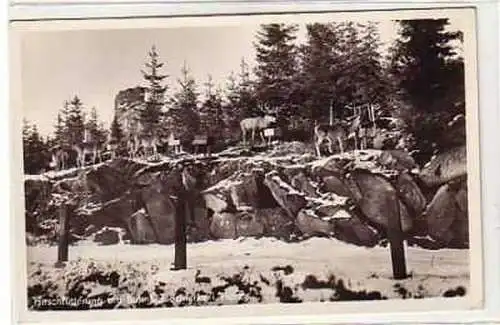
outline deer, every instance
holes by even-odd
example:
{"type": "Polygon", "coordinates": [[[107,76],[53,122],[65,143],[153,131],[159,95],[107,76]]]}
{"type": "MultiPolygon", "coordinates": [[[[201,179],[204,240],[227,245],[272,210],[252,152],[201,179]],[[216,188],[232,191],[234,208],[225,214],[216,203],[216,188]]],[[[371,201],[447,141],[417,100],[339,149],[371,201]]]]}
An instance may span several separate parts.
{"type": "Polygon", "coordinates": [[[158,137],[151,132],[144,132],[144,127],[139,123],[138,129],[136,133],[130,136],[127,142],[127,150],[129,154],[129,158],[132,159],[136,158],[138,154],[140,149],[142,149],[144,159],[152,156],[156,158],[158,157],[158,149],[159,141],[158,137]]]}
{"type": "Polygon", "coordinates": [[[343,143],[347,135],[347,131],[343,123],[339,122],[333,123],[332,125],[326,124],[319,124],[316,120],[314,129],[315,147],[318,157],[321,157],[320,147],[323,142],[327,141],[329,146],[329,150],[332,155],[334,142],[337,142],[341,153],[345,152],[343,143]]]}
{"type": "Polygon", "coordinates": [[[153,157],[155,159],[159,158],[158,152],[158,148],[159,140],[157,136],[148,134],[149,135],[143,135],[138,137],[138,146],[143,149],[144,160],[145,159],[149,157],[153,157]]]}
{"type": "Polygon", "coordinates": [[[95,139],[92,139],[89,129],[84,129],[84,140],[80,143],[74,143],[71,147],[77,154],[77,167],[81,168],[85,166],[85,160],[88,154],[92,154],[92,165],[96,164],[98,158],[102,162],[101,150],[100,145],[95,139]]]}
{"type": "Polygon", "coordinates": [[[255,143],[255,132],[259,132],[263,144],[267,142],[264,137],[263,130],[268,128],[277,121],[276,117],[268,113],[267,113],[262,116],[246,118],[241,120],[240,124],[242,135],[243,144],[246,145],[247,138],[247,132],[251,132],[252,143],[255,143]]]}
{"type": "Polygon", "coordinates": [[[55,145],[50,149],[51,157],[51,161],[49,165],[49,166],[54,168],[57,171],[64,170],[66,167],[67,162],[69,158],[69,154],[67,149],[60,145],[55,145]]]}
{"type": "Polygon", "coordinates": [[[106,149],[110,154],[110,159],[112,160],[116,158],[117,152],[119,146],[119,142],[118,140],[113,138],[110,136],[107,141],[106,144],[106,149]]]}
{"type": "Polygon", "coordinates": [[[180,154],[182,150],[180,142],[180,140],[175,137],[174,133],[170,133],[170,134],[167,140],[168,146],[173,148],[174,154],[180,154]]]}

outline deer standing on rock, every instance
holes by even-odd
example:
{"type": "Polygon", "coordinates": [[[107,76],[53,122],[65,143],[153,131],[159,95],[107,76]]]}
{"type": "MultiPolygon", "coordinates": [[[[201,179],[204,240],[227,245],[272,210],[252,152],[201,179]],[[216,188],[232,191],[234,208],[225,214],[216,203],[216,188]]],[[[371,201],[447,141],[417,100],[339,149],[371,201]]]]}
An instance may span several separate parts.
{"type": "Polygon", "coordinates": [[[69,158],[69,154],[67,149],[60,145],[56,145],[50,149],[51,157],[50,167],[52,167],[57,171],[64,170],[66,167],[67,162],[69,158]]]}
{"type": "Polygon", "coordinates": [[[255,143],[255,133],[258,131],[261,137],[262,143],[267,143],[264,137],[263,130],[269,127],[278,120],[273,116],[269,114],[263,115],[265,116],[247,118],[243,119],[240,123],[240,128],[241,126],[243,144],[246,145],[248,132],[251,132],[252,143],[255,143]]]}
{"type": "Polygon", "coordinates": [[[72,149],[76,151],[77,155],[77,167],[85,167],[85,162],[87,155],[92,154],[92,164],[96,164],[98,157],[100,162],[102,160],[100,146],[96,139],[92,139],[91,135],[88,129],[84,129],[84,139],[81,143],[72,145],[72,149]]]}

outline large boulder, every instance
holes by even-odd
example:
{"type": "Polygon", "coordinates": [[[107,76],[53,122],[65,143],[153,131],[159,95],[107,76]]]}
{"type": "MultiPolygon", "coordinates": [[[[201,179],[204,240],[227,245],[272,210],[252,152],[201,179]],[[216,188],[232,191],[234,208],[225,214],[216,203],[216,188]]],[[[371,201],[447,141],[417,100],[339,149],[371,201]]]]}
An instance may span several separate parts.
{"type": "Polygon", "coordinates": [[[157,238],[157,242],[161,244],[170,244],[174,242],[175,236],[175,220],[176,208],[172,196],[176,195],[167,190],[160,178],[157,178],[151,185],[141,190],[140,195],[146,211],[150,218],[153,230],[157,238]]]}
{"type": "Polygon", "coordinates": [[[259,196],[257,182],[255,178],[251,173],[245,173],[238,176],[239,180],[231,183],[229,187],[229,192],[233,203],[237,209],[244,209],[247,207],[258,207],[259,202],[259,196]]]}
{"type": "Polygon", "coordinates": [[[433,157],[429,163],[424,166],[419,175],[419,178],[428,186],[438,186],[458,178],[466,177],[467,171],[467,154],[466,145],[457,147],[433,157]]]}
{"type": "Polygon", "coordinates": [[[295,218],[300,210],[306,206],[307,202],[304,195],[285,182],[281,179],[277,172],[271,172],[265,175],[264,183],[269,189],[272,195],[278,204],[287,212],[290,217],[295,218]]]}
{"type": "Polygon", "coordinates": [[[123,230],[119,228],[114,228],[104,227],[104,228],[95,233],[94,238],[93,240],[100,245],[112,245],[117,244],[121,242],[121,238],[123,235],[123,230]]]}
{"type": "Polygon", "coordinates": [[[101,228],[105,226],[127,228],[129,217],[141,208],[139,197],[139,193],[135,192],[128,192],[122,196],[102,204],[99,209],[94,210],[84,209],[87,211],[86,216],[88,223],[97,227],[97,228],[101,228]]]}
{"type": "Polygon", "coordinates": [[[425,209],[427,204],[426,199],[422,192],[413,179],[407,172],[402,172],[397,178],[395,182],[394,181],[399,196],[405,205],[410,209],[410,213],[415,217],[420,216],[425,209]]]}
{"type": "Polygon", "coordinates": [[[237,214],[236,219],[236,232],[237,236],[251,237],[256,236],[262,236],[264,233],[264,225],[255,212],[251,211],[242,211],[237,214]]]}
{"type": "Polygon", "coordinates": [[[376,246],[380,239],[379,233],[372,227],[365,222],[364,222],[354,215],[344,210],[340,210],[331,218],[334,228],[334,237],[340,240],[357,245],[371,247],[376,246]]]}
{"type": "Polygon", "coordinates": [[[220,239],[228,238],[229,239],[236,238],[237,236],[236,223],[237,225],[237,217],[235,213],[225,212],[219,212],[212,215],[212,220],[210,226],[210,231],[213,237],[220,239]]]}
{"type": "MultiPolygon", "coordinates": [[[[456,193],[448,184],[444,184],[439,188],[434,197],[425,210],[424,215],[427,225],[427,230],[429,234],[433,239],[437,240],[445,246],[451,243],[455,237],[457,229],[453,229],[454,222],[459,222],[462,226],[463,229],[468,228],[467,219],[467,214],[463,211],[460,210],[456,201],[456,193]]],[[[460,236],[464,237],[464,233],[460,236]]]]}
{"type": "Polygon", "coordinates": [[[378,159],[378,163],[387,168],[393,170],[399,171],[412,170],[418,166],[412,156],[408,152],[401,150],[384,150],[380,155],[378,159]]]}
{"type": "Polygon", "coordinates": [[[128,228],[130,232],[131,242],[133,244],[139,244],[154,243],[156,240],[156,236],[152,227],[149,217],[144,209],[140,209],[130,216],[128,223],[128,228]]]}
{"type": "Polygon", "coordinates": [[[323,192],[331,192],[336,194],[340,196],[349,197],[351,196],[351,192],[344,182],[340,177],[333,175],[324,177],[323,176],[321,190],[323,192]]]}
{"type": "Polygon", "coordinates": [[[391,218],[400,218],[401,222],[401,228],[403,232],[407,232],[413,227],[413,221],[405,207],[398,198],[397,193],[393,186],[386,178],[381,175],[369,173],[368,171],[358,170],[351,173],[351,176],[359,188],[362,195],[358,202],[357,202],[364,215],[368,220],[377,225],[382,227],[386,232],[391,224],[391,218]]]}
{"type": "Polygon", "coordinates": [[[323,235],[330,236],[334,234],[334,225],[327,220],[322,219],[318,214],[314,211],[310,209],[302,209],[298,214],[296,221],[296,225],[299,230],[307,237],[318,235],[323,235]]]}
{"type": "Polygon", "coordinates": [[[287,212],[287,211],[279,207],[277,208],[259,209],[255,211],[257,219],[263,224],[264,228],[264,235],[269,236],[285,239],[289,239],[291,235],[295,230],[295,223],[294,225],[295,218],[290,217],[287,212]]]}
{"type": "Polygon", "coordinates": [[[236,211],[236,208],[232,200],[230,190],[232,185],[240,182],[229,178],[227,178],[208,188],[202,191],[202,195],[205,202],[206,207],[211,210],[215,213],[219,213],[225,211],[236,211]]]}
{"type": "Polygon", "coordinates": [[[294,189],[295,188],[309,197],[317,197],[318,195],[317,189],[310,178],[306,176],[305,172],[301,171],[298,172],[298,173],[291,177],[291,185],[294,189]]]}

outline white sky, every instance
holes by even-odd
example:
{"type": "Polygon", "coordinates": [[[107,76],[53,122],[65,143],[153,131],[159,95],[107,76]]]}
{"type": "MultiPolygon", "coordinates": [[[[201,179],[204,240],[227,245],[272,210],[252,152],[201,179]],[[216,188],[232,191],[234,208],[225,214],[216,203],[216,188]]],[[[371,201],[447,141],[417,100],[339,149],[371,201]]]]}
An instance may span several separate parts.
{"type": "MultiPolygon", "coordinates": [[[[113,117],[114,98],[118,91],[144,83],[142,77],[141,71],[147,58],[147,52],[154,43],[157,47],[161,61],[165,63],[162,71],[168,75],[167,84],[174,87],[185,59],[201,91],[208,74],[212,75],[215,82],[222,85],[232,71],[238,72],[241,58],[252,64],[255,56],[253,44],[258,25],[253,24],[230,26],[198,27],[184,27],[157,29],[136,29],[49,31],[30,32],[25,34],[22,40],[22,94],[24,117],[37,124],[41,133],[46,136],[51,133],[58,112],[64,101],[78,95],[88,110],[95,105],[102,120],[108,125],[113,117]]],[[[382,21],[379,26],[382,41],[389,44],[396,35],[395,25],[390,21],[382,21]]],[[[304,34],[303,24],[299,33],[304,34]]]]}

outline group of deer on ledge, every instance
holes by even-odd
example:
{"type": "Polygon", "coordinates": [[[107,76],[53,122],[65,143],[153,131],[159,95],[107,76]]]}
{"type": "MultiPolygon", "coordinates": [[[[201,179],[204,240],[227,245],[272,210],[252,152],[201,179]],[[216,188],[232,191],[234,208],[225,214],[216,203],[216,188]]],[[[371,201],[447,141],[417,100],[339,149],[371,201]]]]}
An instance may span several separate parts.
{"type": "MultiPolygon", "coordinates": [[[[380,149],[384,140],[384,133],[376,132],[375,111],[378,107],[374,105],[365,105],[366,110],[361,106],[351,108],[354,112],[353,116],[344,120],[336,120],[331,117],[329,125],[315,122],[314,131],[314,144],[317,155],[321,157],[321,145],[326,141],[330,154],[334,153],[333,147],[337,145],[340,152],[344,152],[346,141],[354,140],[354,149],[367,149],[367,137],[373,138],[373,148],[380,149]]],[[[105,143],[99,143],[92,138],[88,130],[84,130],[83,142],[74,144],[54,146],[51,150],[52,159],[51,167],[57,170],[66,169],[69,158],[70,152],[76,152],[76,165],[80,168],[85,166],[86,160],[90,156],[92,165],[103,161],[103,154],[107,155],[109,159],[114,159],[117,155],[120,145],[118,141],[110,137],[105,143]]],[[[173,154],[180,154],[182,150],[181,142],[172,134],[166,139],[140,132],[136,132],[130,135],[126,142],[126,151],[130,159],[140,158],[145,159],[159,159],[158,147],[166,144],[173,149],[173,154]]],[[[274,113],[269,111],[261,116],[242,119],[240,125],[243,145],[246,146],[250,139],[253,146],[255,144],[257,134],[264,145],[270,145],[272,140],[275,136],[275,126],[277,119],[274,113]]],[[[210,141],[208,135],[196,135],[192,143],[196,155],[200,148],[204,148],[204,154],[210,153],[210,141]]]]}

